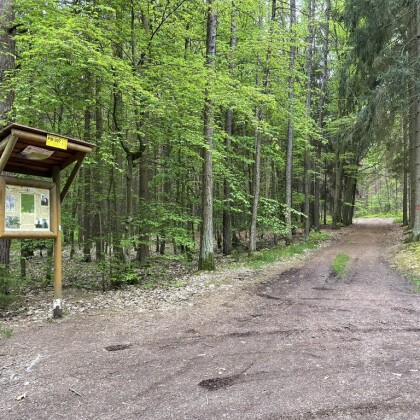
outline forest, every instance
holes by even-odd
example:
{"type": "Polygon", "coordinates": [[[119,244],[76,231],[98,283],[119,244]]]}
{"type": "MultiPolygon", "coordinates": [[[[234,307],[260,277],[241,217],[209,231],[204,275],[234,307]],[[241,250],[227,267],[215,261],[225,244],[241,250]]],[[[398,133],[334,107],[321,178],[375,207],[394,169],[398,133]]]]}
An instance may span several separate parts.
{"type": "MultiPolygon", "coordinates": [[[[216,270],[218,255],[230,256],[240,252],[251,255],[266,247],[286,247],[297,241],[307,241],[327,223],[335,229],[352,224],[353,217],[377,214],[398,215],[414,241],[420,237],[420,95],[419,72],[420,40],[420,2],[413,0],[0,0],[0,126],[15,122],[96,144],[63,204],[63,238],[70,257],[81,263],[93,263],[107,275],[108,283],[118,276],[118,282],[137,282],[136,268],[156,264],[156,256],[193,262],[199,270],[216,270]]],[[[26,259],[41,246],[52,252],[49,242],[0,240],[0,262],[3,266],[3,293],[7,288],[7,273],[11,252],[18,252],[24,276],[26,259]]]]}

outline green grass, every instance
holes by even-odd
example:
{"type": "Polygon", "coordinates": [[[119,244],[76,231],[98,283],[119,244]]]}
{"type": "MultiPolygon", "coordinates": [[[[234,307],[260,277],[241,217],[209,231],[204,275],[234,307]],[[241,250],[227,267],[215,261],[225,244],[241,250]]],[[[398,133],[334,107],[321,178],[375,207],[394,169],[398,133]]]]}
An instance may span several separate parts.
{"type": "Polygon", "coordinates": [[[251,268],[256,269],[261,268],[267,265],[292,257],[296,255],[300,255],[310,250],[317,248],[320,242],[324,241],[330,238],[330,235],[324,232],[311,232],[310,236],[307,242],[301,242],[293,244],[289,246],[283,246],[270,249],[264,249],[247,256],[240,258],[239,262],[251,268]]]}
{"type": "Polygon", "coordinates": [[[7,294],[9,295],[2,294],[0,291],[0,309],[4,309],[11,307],[15,306],[13,305],[19,303],[22,298],[20,296],[13,294],[7,294]]]}
{"type": "Polygon", "coordinates": [[[5,327],[0,327],[0,339],[4,339],[11,338],[13,334],[13,330],[11,328],[5,327]]]}
{"type": "Polygon", "coordinates": [[[254,269],[259,268],[296,255],[302,254],[306,251],[317,248],[317,245],[312,243],[302,243],[300,244],[294,244],[290,246],[278,248],[269,249],[265,249],[254,253],[246,258],[246,265],[254,269]]]}
{"type": "Polygon", "coordinates": [[[356,214],[356,218],[394,218],[399,219],[400,217],[402,221],[402,213],[396,212],[389,212],[387,213],[383,212],[385,213],[366,214],[356,214]]]}
{"type": "Polygon", "coordinates": [[[404,274],[408,276],[415,286],[417,292],[420,292],[420,243],[418,242],[403,245],[397,253],[395,257],[394,263],[397,269],[404,274]]]}
{"type": "Polygon", "coordinates": [[[342,278],[344,276],[348,262],[349,262],[350,258],[348,255],[344,254],[337,254],[332,263],[332,269],[334,273],[338,278],[342,278]]]}

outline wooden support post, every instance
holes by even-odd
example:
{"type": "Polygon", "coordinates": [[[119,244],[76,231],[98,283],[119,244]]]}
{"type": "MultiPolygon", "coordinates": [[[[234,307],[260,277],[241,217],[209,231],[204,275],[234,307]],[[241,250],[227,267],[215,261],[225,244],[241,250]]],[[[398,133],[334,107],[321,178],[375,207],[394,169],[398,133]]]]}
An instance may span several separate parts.
{"type": "Polygon", "coordinates": [[[4,151],[1,156],[0,159],[0,174],[4,169],[16,143],[18,139],[18,138],[12,135],[8,137],[8,139],[7,143],[2,143],[3,145],[5,144],[4,151]]]}
{"type": "Polygon", "coordinates": [[[60,187],[60,168],[56,166],[53,169],[53,180],[55,184],[55,189],[54,193],[56,194],[55,198],[56,202],[55,209],[55,215],[53,219],[56,225],[55,227],[57,234],[56,238],[54,240],[54,289],[53,312],[54,318],[62,318],[63,314],[62,301],[62,247],[61,224],[61,210],[60,187]]]}
{"type": "Polygon", "coordinates": [[[78,155],[78,159],[75,164],[72,171],[69,176],[65,185],[60,195],[61,199],[61,201],[63,201],[71,185],[81,166],[86,155],[86,153],[83,153],[79,152],[78,155]]]}

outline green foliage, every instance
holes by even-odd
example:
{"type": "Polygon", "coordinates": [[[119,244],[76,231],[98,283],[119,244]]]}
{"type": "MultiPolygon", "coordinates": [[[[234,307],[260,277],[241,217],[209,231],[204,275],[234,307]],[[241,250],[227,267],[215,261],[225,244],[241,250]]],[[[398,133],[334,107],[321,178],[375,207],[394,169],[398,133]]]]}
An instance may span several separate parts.
{"type": "Polygon", "coordinates": [[[332,263],[332,268],[333,272],[337,277],[341,279],[344,275],[350,258],[348,255],[340,253],[336,255],[332,263]]]}
{"type": "Polygon", "coordinates": [[[409,277],[415,286],[417,291],[420,292],[420,263],[419,265],[420,257],[420,242],[412,242],[402,246],[397,253],[395,257],[395,264],[398,270],[409,277]]]}
{"type": "MultiPolygon", "coordinates": [[[[269,3],[250,0],[216,3],[218,15],[217,54],[214,71],[205,66],[206,3],[170,0],[163,5],[152,0],[127,2],[121,0],[86,2],[15,0],[17,68],[11,86],[15,92],[15,112],[17,121],[95,143],[97,147],[84,163],[84,172],[76,181],[64,204],[62,222],[66,242],[89,249],[95,246],[109,249],[112,255],[106,263],[98,263],[103,288],[141,282],[143,275],[120,266],[121,247],[129,250],[141,245],[152,247],[156,237],[171,243],[170,253],[180,249],[193,257],[201,221],[202,151],[205,144],[203,133],[203,114],[205,90],[215,104],[214,149],[214,225],[220,230],[223,211],[229,210],[233,217],[232,231],[239,233],[249,230],[255,154],[255,135],[261,136],[261,182],[257,226],[260,234],[286,235],[284,197],[285,141],[289,119],[289,80],[292,75],[295,81],[293,120],[295,130],[293,196],[293,230],[308,216],[301,212],[304,202],[302,178],[306,150],[314,164],[310,174],[313,180],[324,175],[317,156],[317,143],[323,146],[322,166],[333,167],[337,144],[342,150],[341,159],[346,160],[346,174],[356,172],[355,156],[362,156],[366,148],[356,139],[366,126],[357,122],[357,111],[341,112],[340,105],[346,102],[338,93],[340,68],[332,73],[325,110],[327,127],[318,128],[323,34],[325,28],[323,4],[317,5],[314,20],[317,41],[314,56],[314,85],[312,89],[312,110],[306,110],[307,89],[306,58],[308,23],[304,2],[293,34],[285,20],[287,8],[279,10],[275,22],[267,18],[269,3]],[[299,49],[293,74],[289,71],[290,49],[293,44],[299,49]],[[228,137],[226,130],[226,111],[231,109],[233,118],[232,134],[228,137]],[[234,11],[236,13],[236,47],[231,44],[234,11]],[[224,183],[230,185],[229,201],[224,196],[224,183]],[[262,119],[256,115],[256,109],[264,110],[262,119]]],[[[346,34],[341,24],[333,23],[336,36],[336,52],[329,54],[331,60],[340,61],[349,51],[344,48],[346,34]]],[[[336,3],[335,17],[340,15],[342,4],[336,3]]],[[[355,90],[352,84],[346,87],[348,92],[355,90]]]]}
{"type": "Polygon", "coordinates": [[[328,233],[320,231],[311,231],[309,235],[308,242],[310,242],[316,244],[317,244],[330,239],[331,237],[328,233]]]}
{"type": "Polygon", "coordinates": [[[18,302],[21,298],[18,293],[20,292],[21,282],[19,278],[10,272],[9,268],[5,266],[0,264],[0,309],[4,309],[18,302]]]}
{"type": "Polygon", "coordinates": [[[276,262],[298,255],[303,254],[307,252],[316,248],[316,244],[309,242],[305,242],[303,243],[298,243],[285,247],[278,247],[271,249],[264,249],[256,252],[246,258],[243,262],[248,266],[252,268],[257,269],[276,262]]]}
{"type": "MultiPolygon", "coordinates": [[[[357,217],[369,219],[370,218],[392,218],[397,220],[401,220],[402,223],[402,214],[400,213],[376,213],[374,214],[367,214],[359,215],[358,213],[357,217]]],[[[398,223],[398,221],[394,222],[397,223],[398,223]]]]}

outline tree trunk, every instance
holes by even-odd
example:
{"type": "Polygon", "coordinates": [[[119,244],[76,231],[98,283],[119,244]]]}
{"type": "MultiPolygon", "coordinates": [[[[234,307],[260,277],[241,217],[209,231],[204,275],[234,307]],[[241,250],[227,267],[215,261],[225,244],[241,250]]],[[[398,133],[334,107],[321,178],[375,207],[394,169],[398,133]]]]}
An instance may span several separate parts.
{"type": "Polygon", "coordinates": [[[403,209],[403,226],[408,226],[408,153],[407,149],[409,140],[408,137],[408,124],[407,117],[404,117],[403,120],[403,201],[402,205],[403,209]]]}
{"type": "MultiPolygon", "coordinates": [[[[93,218],[93,235],[95,242],[95,260],[98,262],[104,260],[104,233],[103,229],[104,223],[104,217],[105,201],[103,195],[104,190],[102,181],[94,182],[94,188],[95,194],[94,198],[95,202],[95,206],[93,218]]],[[[103,120],[100,102],[101,82],[97,77],[96,82],[96,89],[95,93],[96,97],[95,114],[95,136],[97,148],[94,150],[97,151],[101,149],[103,130],[103,120]]],[[[98,152],[96,152],[98,163],[93,169],[93,176],[95,180],[102,180],[106,177],[103,169],[104,165],[98,152]]]]}
{"type": "MultiPolygon", "coordinates": [[[[92,227],[91,219],[92,213],[91,180],[90,172],[90,168],[86,167],[82,168],[83,192],[83,225],[82,229],[83,235],[83,262],[91,262],[92,227]]],[[[85,109],[85,115],[84,138],[88,142],[90,138],[91,118],[91,114],[89,109],[85,109]]]]}
{"type": "MultiPolygon", "coordinates": [[[[14,32],[12,28],[13,26],[13,0],[0,0],[0,85],[6,84],[8,77],[8,72],[14,70],[15,43],[13,38],[14,32]]],[[[11,120],[10,111],[11,113],[14,97],[14,93],[12,89],[4,96],[4,100],[0,101],[0,129],[8,124],[11,120]]],[[[8,266],[10,263],[10,255],[11,239],[0,239],[0,265],[4,265],[8,266]]]]}
{"type": "MultiPolygon", "coordinates": [[[[14,33],[13,26],[13,0],[0,0],[0,82],[3,86],[8,81],[9,77],[8,73],[14,69],[14,65],[15,43],[13,37],[14,33]]],[[[4,100],[0,101],[0,128],[7,125],[11,120],[10,112],[11,112],[14,99],[14,91],[10,89],[4,97],[4,100]]]]}
{"type": "MultiPolygon", "coordinates": [[[[322,62],[323,62],[321,79],[320,90],[318,126],[322,136],[322,132],[324,127],[325,107],[327,100],[328,65],[329,45],[329,26],[331,10],[331,0],[326,0],[325,13],[325,18],[326,20],[324,28],[324,34],[323,55],[322,62]]],[[[316,144],[316,170],[314,186],[314,226],[317,231],[320,227],[320,209],[321,187],[321,180],[322,144],[318,141],[316,144]]]]}
{"type": "MultiPolygon", "coordinates": [[[[139,213],[141,218],[142,216],[145,221],[145,216],[147,209],[147,203],[149,199],[149,190],[148,186],[149,182],[149,172],[147,154],[145,151],[140,158],[140,164],[139,195],[139,213]]],[[[139,235],[139,244],[137,250],[137,261],[139,261],[141,265],[146,265],[150,256],[150,251],[149,242],[150,238],[147,227],[144,222],[140,224],[139,235]]]]}
{"type": "Polygon", "coordinates": [[[335,185],[334,201],[333,212],[333,221],[332,225],[333,229],[337,229],[342,220],[341,218],[342,200],[343,178],[343,171],[344,161],[340,157],[338,150],[336,154],[335,185]]]}
{"type": "Polygon", "coordinates": [[[342,209],[342,221],[344,225],[348,226],[352,224],[353,206],[353,195],[355,190],[356,178],[356,174],[350,174],[346,176],[345,184],[344,197],[344,205],[342,209]]]}
{"type": "MultiPolygon", "coordinates": [[[[214,129],[214,102],[210,97],[208,89],[210,85],[207,85],[205,93],[204,116],[204,133],[205,145],[202,150],[203,158],[202,204],[202,221],[200,238],[199,267],[200,270],[215,270],[213,242],[213,166],[212,161],[214,129]]],[[[216,42],[217,26],[217,13],[214,7],[215,0],[207,0],[208,7],[207,26],[206,49],[206,65],[210,71],[215,71],[216,42]]]]}
{"type": "MultiPolygon", "coordinates": [[[[252,180],[252,196],[251,219],[249,242],[249,253],[255,252],[257,247],[257,223],[258,207],[260,191],[261,165],[261,128],[257,125],[255,132],[255,152],[254,159],[255,159],[253,175],[252,180]]],[[[258,122],[263,121],[264,117],[262,111],[263,110],[258,110],[258,114],[257,119],[258,122]]]]}
{"type": "MultiPolygon", "coordinates": [[[[258,105],[256,116],[257,122],[257,126],[255,130],[255,144],[254,148],[255,152],[254,159],[254,169],[252,178],[251,193],[252,197],[251,210],[251,219],[249,241],[249,253],[255,252],[257,247],[257,224],[258,208],[260,192],[261,166],[261,160],[262,124],[259,124],[265,120],[264,109],[264,105],[258,105]]],[[[272,47],[277,7],[277,0],[272,0],[271,5],[271,23],[264,70],[263,71],[264,76],[263,81],[263,93],[268,95],[272,51],[272,47]]],[[[259,83],[259,76],[257,73],[257,86],[259,83]]]]}
{"type": "Polygon", "coordinates": [[[295,66],[295,57],[296,53],[295,38],[296,36],[294,27],[296,22],[296,7],[295,0],[290,0],[290,28],[292,35],[292,44],[290,48],[289,59],[290,57],[289,68],[290,73],[288,90],[289,113],[287,139],[286,162],[286,204],[286,244],[289,245],[293,242],[292,223],[292,192],[293,158],[294,128],[294,104],[293,104],[295,96],[295,78],[294,74],[295,66]]]}
{"type": "MultiPolygon", "coordinates": [[[[313,46],[315,34],[313,23],[312,21],[314,13],[314,0],[309,0],[308,5],[308,32],[309,34],[307,40],[306,75],[307,79],[306,90],[306,116],[309,123],[311,116],[312,92],[312,81],[314,64],[313,61],[313,53],[314,51],[313,46]]],[[[305,222],[304,237],[306,241],[309,236],[312,217],[310,213],[310,202],[311,182],[309,174],[311,169],[311,157],[309,149],[310,138],[307,138],[306,141],[304,155],[304,194],[305,198],[304,205],[304,212],[306,216],[305,222]]]]}
{"type": "MultiPolygon", "coordinates": [[[[226,176],[224,180],[223,192],[224,196],[223,221],[223,255],[229,255],[232,253],[232,231],[231,200],[231,191],[230,182],[226,176]]],[[[234,56],[237,40],[237,25],[236,21],[237,17],[237,8],[234,0],[232,0],[231,29],[230,47],[231,57],[229,65],[230,73],[232,77],[234,76],[235,62],[234,56]]],[[[225,129],[226,133],[225,146],[227,155],[226,162],[227,167],[231,167],[231,160],[230,156],[231,152],[231,138],[233,131],[232,124],[233,126],[233,111],[231,107],[226,112],[226,125],[225,129]]]]}
{"type": "MultiPolygon", "coordinates": [[[[413,232],[413,240],[418,241],[420,238],[420,89],[417,85],[415,90],[416,100],[416,110],[415,133],[414,146],[415,144],[415,151],[414,155],[415,161],[415,200],[413,232]]],[[[416,34],[417,32],[416,50],[417,60],[420,56],[420,4],[417,4],[416,11],[416,34]]]]}

